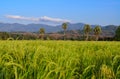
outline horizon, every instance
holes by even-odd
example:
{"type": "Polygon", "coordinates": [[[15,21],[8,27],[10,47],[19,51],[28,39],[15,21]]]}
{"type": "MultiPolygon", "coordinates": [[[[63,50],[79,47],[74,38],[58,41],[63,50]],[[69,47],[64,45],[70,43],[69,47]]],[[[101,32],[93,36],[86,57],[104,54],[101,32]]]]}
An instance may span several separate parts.
{"type": "MultiPolygon", "coordinates": [[[[0,22],[0,23],[7,24],[19,24],[26,25],[35,24],[48,25],[46,26],[56,27],[62,25],[62,24],[53,25],[49,24],[46,24],[42,23],[44,24],[40,23],[30,23],[26,24],[22,23],[10,23],[0,22]]],[[[102,27],[111,26],[118,26],[116,27],[120,26],[120,25],[117,25],[110,24],[106,25],[98,25],[102,27]]],[[[83,23],[80,22],[76,23],[67,23],[70,24],[86,24],[88,23],[83,23]]],[[[95,26],[99,24],[97,24],[88,24],[91,26],[95,26]]]]}
{"type": "Polygon", "coordinates": [[[72,0],[59,0],[61,1],[53,0],[50,1],[46,0],[40,0],[42,1],[35,0],[31,0],[27,1],[23,0],[19,1],[14,0],[10,1],[9,0],[5,1],[1,1],[0,10],[1,8],[0,18],[0,22],[5,23],[15,23],[26,24],[30,24],[34,23],[35,24],[39,24],[54,25],[54,26],[62,24],[64,22],[69,22],[73,24],[74,23],[83,23],[93,25],[99,25],[103,26],[110,25],[120,25],[120,18],[119,13],[120,15],[120,9],[119,4],[120,6],[120,1],[118,0],[104,0],[99,1],[95,0],[89,0],[91,1],[85,0],[78,1],[72,0]]]}

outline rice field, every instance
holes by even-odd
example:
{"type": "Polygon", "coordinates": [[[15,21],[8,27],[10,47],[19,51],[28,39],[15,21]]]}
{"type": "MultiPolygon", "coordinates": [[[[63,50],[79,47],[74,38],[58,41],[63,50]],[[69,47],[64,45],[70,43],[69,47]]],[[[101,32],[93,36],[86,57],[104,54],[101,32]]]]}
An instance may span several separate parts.
{"type": "Polygon", "coordinates": [[[34,41],[0,41],[0,79],[120,79],[120,42],[96,42],[92,41],[88,42],[82,41],[43,41],[38,40],[34,41]]]}

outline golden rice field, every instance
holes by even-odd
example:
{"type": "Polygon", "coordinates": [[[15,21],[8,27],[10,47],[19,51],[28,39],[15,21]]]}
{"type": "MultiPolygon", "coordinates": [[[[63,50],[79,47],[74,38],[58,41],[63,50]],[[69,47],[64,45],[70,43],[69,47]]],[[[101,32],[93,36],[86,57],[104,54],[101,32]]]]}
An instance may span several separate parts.
{"type": "Polygon", "coordinates": [[[43,41],[38,40],[34,41],[0,41],[0,79],[120,79],[120,42],[96,42],[92,41],[88,42],[82,41],[43,41]]]}

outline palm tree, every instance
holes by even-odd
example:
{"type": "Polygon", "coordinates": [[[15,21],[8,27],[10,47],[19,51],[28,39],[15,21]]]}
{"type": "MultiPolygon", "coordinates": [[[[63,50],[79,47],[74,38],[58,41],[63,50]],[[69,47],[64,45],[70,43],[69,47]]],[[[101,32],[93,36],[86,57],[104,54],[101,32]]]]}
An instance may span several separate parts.
{"type": "Polygon", "coordinates": [[[67,23],[63,23],[62,26],[63,31],[64,29],[64,39],[65,41],[66,30],[68,26],[67,23]]]}
{"type": "Polygon", "coordinates": [[[40,28],[39,33],[40,31],[41,37],[42,41],[44,39],[45,29],[44,28],[40,28]]]}
{"type": "Polygon", "coordinates": [[[87,24],[85,24],[84,28],[84,32],[86,35],[86,39],[85,40],[87,41],[89,37],[89,34],[91,30],[91,26],[87,24]]]}
{"type": "Polygon", "coordinates": [[[97,25],[94,29],[94,33],[96,38],[96,42],[99,38],[99,36],[101,32],[101,27],[97,25]]]}
{"type": "Polygon", "coordinates": [[[115,39],[119,41],[120,41],[120,27],[119,25],[115,32],[115,39]]]}

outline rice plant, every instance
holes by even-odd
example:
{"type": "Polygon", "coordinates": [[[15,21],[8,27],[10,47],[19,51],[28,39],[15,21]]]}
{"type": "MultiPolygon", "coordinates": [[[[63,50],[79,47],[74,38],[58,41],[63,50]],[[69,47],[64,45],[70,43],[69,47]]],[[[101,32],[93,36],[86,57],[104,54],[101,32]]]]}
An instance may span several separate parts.
{"type": "Polygon", "coordinates": [[[7,40],[9,41],[0,41],[0,79],[119,79],[120,77],[120,47],[120,42],[97,42],[91,41],[93,42],[75,41],[42,41],[38,40],[34,41],[24,41],[26,40],[21,41],[15,40],[17,41],[11,41],[7,40]]]}

